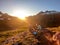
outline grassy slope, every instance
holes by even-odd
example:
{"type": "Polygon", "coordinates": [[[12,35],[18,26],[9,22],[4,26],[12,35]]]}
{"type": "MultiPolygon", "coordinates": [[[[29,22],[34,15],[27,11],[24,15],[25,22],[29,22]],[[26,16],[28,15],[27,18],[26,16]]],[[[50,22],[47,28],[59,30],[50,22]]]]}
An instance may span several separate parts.
{"type": "Polygon", "coordinates": [[[8,38],[13,36],[21,32],[28,30],[28,28],[24,27],[20,29],[13,30],[9,31],[11,30],[7,31],[4,31],[0,32],[0,44],[5,40],[8,38]]]}
{"type": "MultiPolygon", "coordinates": [[[[0,44],[5,40],[8,38],[13,36],[21,32],[28,30],[29,29],[25,27],[23,28],[14,30],[8,31],[6,31],[0,32],[0,44]]],[[[52,31],[60,31],[60,27],[55,27],[51,28],[46,28],[52,31]]],[[[29,37],[30,37],[30,36],[29,35],[29,37]]]]}

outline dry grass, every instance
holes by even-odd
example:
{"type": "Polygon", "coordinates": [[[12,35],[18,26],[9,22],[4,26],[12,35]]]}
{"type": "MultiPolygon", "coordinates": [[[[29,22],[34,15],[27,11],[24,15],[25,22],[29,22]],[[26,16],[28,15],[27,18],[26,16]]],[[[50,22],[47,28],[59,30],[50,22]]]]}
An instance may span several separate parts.
{"type": "Polygon", "coordinates": [[[59,31],[60,33],[60,25],[59,27],[47,28],[48,29],[52,31],[59,31]]]}
{"type": "MultiPolygon", "coordinates": [[[[33,34],[30,33],[32,32],[27,32],[28,28],[20,28],[22,29],[18,29],[9,31],[0,32],[0,45],[1,45],[1,43],[5,40],[10,37],[13,37],[15,34],[15,40],[17,37],[17,41],[16,39],[14,45],[16,42],[21,43],[21,41],[23,45],[29,45],[34,44],[32,45],[36,44],[37,45],[38,41],[38,38],[37,40],[33,34]]],[[[51,28],[46,28],[52,31],[60,31],[60,27],[55,27],[51,28]]],[[[10,44],[12,44],[11,42],[10,44]]],[[[44,37],[43,36],[43,38],[44,38],[44,37]]],[[[9,39],[9,41],[10,41],[10,40],[9,39]]],[[[40,42],[41,42],[41,41],[40,40],[40,42]]]]}
{"type": "Polygon", "coordinates": [[[24,26],[24,28],[13,30],[4,31],[0,32],[0,45],[1,45],[2,41],[3,42],[8,38],[18,34],[18,33],[28,30],[28,28],[25,28],[24,26]]]}

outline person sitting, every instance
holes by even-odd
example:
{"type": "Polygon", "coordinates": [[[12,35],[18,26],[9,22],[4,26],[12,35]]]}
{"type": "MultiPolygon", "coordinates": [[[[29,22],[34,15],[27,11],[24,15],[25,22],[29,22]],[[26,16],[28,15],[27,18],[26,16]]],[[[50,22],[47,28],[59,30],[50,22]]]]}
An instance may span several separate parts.
{"type": "Polygon", "coordinates": [[[40,25],[38,25],[37,28],[38,30],[42,30],[42,26],[40,25]]]}

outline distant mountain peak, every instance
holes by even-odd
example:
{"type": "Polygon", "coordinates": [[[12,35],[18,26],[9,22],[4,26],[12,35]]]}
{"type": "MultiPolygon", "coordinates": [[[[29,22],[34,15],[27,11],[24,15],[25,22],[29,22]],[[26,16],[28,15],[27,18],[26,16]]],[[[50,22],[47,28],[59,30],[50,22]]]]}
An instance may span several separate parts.
{"type": "Polygon", "coordinates": [[[42,15],[47,14],[59,13],[58,11],[53,11],[55,10],[49,11],[48,10],[44,12],[45,11],[42,11],[37,14],[44,14],[42,15]]]}
{"type": "Polygon", "coordinates": [[[46,15],[47,14],[57,13],[59,11],[45,11],[46,15]]]}

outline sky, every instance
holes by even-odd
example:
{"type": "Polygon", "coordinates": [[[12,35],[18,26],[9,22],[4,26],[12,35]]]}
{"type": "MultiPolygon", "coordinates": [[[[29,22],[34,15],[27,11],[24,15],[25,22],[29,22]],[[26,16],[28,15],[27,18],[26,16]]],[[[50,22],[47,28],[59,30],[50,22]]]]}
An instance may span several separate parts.
{"type": "Polygon", "coordinates": [[[24,9],[30,11],[30,15],[35,14],[36,14],[41,11],[52,10],[60,11],[60,0],[0,0],[0,11],[10,14],[14,11],[12,10],[19,9],[17,10],[22,9],[24,9]]]}

